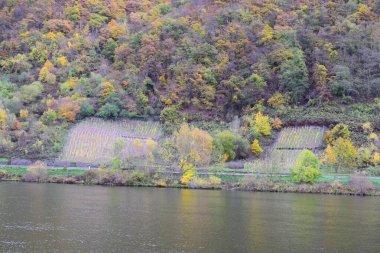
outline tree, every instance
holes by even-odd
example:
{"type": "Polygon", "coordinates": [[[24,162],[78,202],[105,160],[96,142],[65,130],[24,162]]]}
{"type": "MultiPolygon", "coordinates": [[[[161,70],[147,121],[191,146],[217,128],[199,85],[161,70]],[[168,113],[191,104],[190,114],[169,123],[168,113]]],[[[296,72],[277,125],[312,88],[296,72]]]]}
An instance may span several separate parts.
{"type": "Polygon", "coordinates": [[[1,108],[0,109],[0,124],[2,129],[5,129],[6,128],[7,120],[7,115],[5,110],[1,108]]]}
{"type": "Polygon", "coordinates": [[[101,84],[101,91],[99,95],[102,97],[106,97],[111,94],[115,92],[116,91],[115,88],[112,83],[108,82],[105,82],[101,84]]]}
{"type": "Polygon", "coordinates": [[[41,161],[37,161],[31,165],[27,168],[27,172],[24,177],[24,180],[28,182],[43,182],[47,180],[48,176],[48,169],[46,163],[45,163],[41,161]]]}
{"type": "Polygon", "coordinates": [[[283,88],[288,91],[292,93],[292,98],[293,102],[301,102],[304,97],[305,93],[309,86],[308,79],[308,73],[304,59],[303,51],[300,49],[293,50],[293,55],[292,59],[286,61],[281,64],[280,73],[280,83],[283,88]]]}
{"type": "Polygon", "coordinates": [[[326,131],[323,138],[326,143],[330,144],[334,142],[336,140],[341,137],[346,139],[350,137],[350,133],[351,134],[348,126],[344,124],[340,123],[341,124],[338,124],[331,130],[326,131]]]}
{"type": "Polygon", "coordinates": [[[45,111],[41,117],[41,121],[46,125],[49,125],[53,123],[57,120],[58,116],[56,112],[53,110],[49,108],[47,111],[45,111]]]}
{"type": "Polygon", "coordinates": [[[271,135],[271,126],[269,121],[269,117],[264,115],[260,112],[258,112],[255,116],[254,123],[253,127],[256,132],[261,134],[267,136],[271,135]]]}
{"type": "Polygon", "coordinates": [[[115,41],[111,38],[109,38],[104,46],[103,51],[102,49],[102,54],[108,59],[112,61],[114,60],[115,52],[115,50],[117,46],[117,42],[115,41]]]}
{"type": "Polygon", "coordinates": [[[281,93],[277,91],[277,92],[274,93],[272,97],[268,99],[268,102],[273,108],[278,109],[282,108],[287,104],[287,100],[286,99],[281,93]]]}
{"type": "Polygon", "coordinates": [[[323,65],[319,64],[315,64],[314,68],[313,79],[316,85],[316,89],[318,93],[318,94],[323,100],[326,99],[330,99],[331,97],[331,93],[328,88],[327,85],[328,78],[327,77],[328,73],[327,72],[327,68],[323,65]]]}
{"type": "Polygon", "coordinates": [[[336,172],[342,168],[356,168],[357,164],[358,151],[350,139],[346,138],[339,137],[338,139],[331,144],[329,144],[325,150],[325,154],[322,160],[323,163],[327,165],[334,166],[336,172]]]}
{"type": "Polygon", "coordinates": [[[29,114],[29,111],[26,109],[21,109],[19,113],[20,114],[20,118],[24,120],[28,118],[29,114]]]}
{"type": "Polygon", "coordinates": [[[368,177],[361,173],[357,173],[352,176],[350,182],[349,180],[349,184],[354,192],[362,196],[367,193],[367,191],[373,188],[373,184],[370,182],[368,177]]]}
{"type": "Polygon", "coordinates": [[[163,109],[160,114],[160,120],[163,125],[163,128],[166,133],[171,133],[178,128],[178,127],[183,121],[183,116],[180,114],[177,106],[168,106],[163,109]]]}
{"type": "Polygon", "coordinates": [[[104,118],[117,118],[119,115],[120,109],[117,105],[110,103],[106,103],[100,108],[97,114],[97,116],[104,118]]]}
{"type": "Polygon", "coordinates": [[[220,153],[223,158],[223,161],[228,161],[232,160],[236,158],[245,158],[248,154],[248,150],[247,146],[249,147],[248,143],[239,135],[227,130],[220,132],[216,134],[213,142],[214,150],[216,150],[220,153]]]}
{"type": "Polygon", "coordinates": [[[210,134],[205,131],[199,129],[195,127],[190,127],[186,124],[182,124],[179,131],[175,135],[175,139],[176,147],[180,155],[180,159],[182,159],[194,164],[205,165],[210,163],[211,159],[211,155],[213,144],[213,139],[210,134]]]}
{"type": "Polygon", "coordinates": [[[334,95],[339,97],[346,96],[353,92],[354,92],[353,82],[351,73],[350,69],[346,66],[345,66],[338,65],[333,68],[333,71],[335,74],[329,82],[328,84],[333,94],[334,95]]]}
{"type": "Polygon", "coordinates": [[[282,127],[282,122],[280,118],[275,118],[272,122],[272,126],[273,128],[278,130],[279,129],[282,127]]]}
{"type": "Polygon", "coordinates": [[[268,24],[265,24],[263,29],[260,34],[260,38],[259,43],[262,44],[269,42],[273,39],[273,31],[272,27],[268,24]]]}
{"type": "Polygon", "coordinates": [[[312,151],[304,149],[300,154],[297,161],[295,166],[291,171],[293,180],[296,182],[301,183],[314,183],[317,179],[317,178],[321,176],[320,167],[318,159],[312,151]]]}
{"type": "Polygon", "coordinates": [[[190,181],[192,179],[196,176],[196,168],[190,163],[189,163],[185,160],[181,160],[180,164],[180,168],[182,168],[183,172],[181,179],[181,183],[185,185],[187,185],[190,181]]]}
{"type": "Polygon", "coordinates": [[[63,118],[68,121],[73,122],[76,120],[76,117],[80,110],[80,106],[74,101],[73,101],[69,98],[63,98],[65,99],[61,99],[58,104],[58,110],[59,116],[63,118]]]}
{"type": "Polygon", "coordinates": [[[29,103],[35,101],[42,93],[43,89],[43,85],[39,82],[33,82],[32,84],[26,85],[21,86],[20,90],[20,94],[21,100],[25,103],[29,103]]]}
{"type": "Polygon", "coordinates": [[[259,141],[256,139],[255,139],[252,144],[251,148],[252,152],[255,156],[259,156],[263,151],[263,150],[259,144],[259,141]]]}

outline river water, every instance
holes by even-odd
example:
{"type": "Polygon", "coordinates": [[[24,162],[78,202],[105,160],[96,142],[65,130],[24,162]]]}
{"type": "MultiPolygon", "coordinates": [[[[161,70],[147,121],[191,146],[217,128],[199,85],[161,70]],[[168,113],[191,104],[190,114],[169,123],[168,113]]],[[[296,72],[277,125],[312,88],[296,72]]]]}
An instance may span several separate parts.
{"type": "Polygon", "coordinates": [[[0,252],[208,252],[228,253],[233,252],[343,252],[347,253],[370,252],[380,252],[380,197],[362,197],[275,193],[230,192],[220,191],[91,186],[71,185],[14,183],[3,182],[0,185],[0,252]]]}

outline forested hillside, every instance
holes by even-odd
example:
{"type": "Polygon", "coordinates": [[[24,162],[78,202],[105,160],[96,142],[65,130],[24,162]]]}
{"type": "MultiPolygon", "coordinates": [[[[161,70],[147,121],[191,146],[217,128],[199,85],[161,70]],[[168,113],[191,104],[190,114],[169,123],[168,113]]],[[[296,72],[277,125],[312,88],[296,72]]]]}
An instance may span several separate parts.
{"type": "Polygon", "coordinates": [[[184,120],[191,121],[209,120],[230,121],[236,116],[241,117],[263,112],[269,115],[280,125],[295,125],[312,124],[329,126],[338,123],[347,123],[354,132],[364,123],[370,121],[376,130],[380,128],[380,0],[323,1],[307,0],[218,0],[83,0],[79,1],[49,0],[0,0],[0,150],[2,154],[39,157],[48,157],[61,150],[65,133],[70,124],[87,117],[160,119],[167,133],[184,120]]]}

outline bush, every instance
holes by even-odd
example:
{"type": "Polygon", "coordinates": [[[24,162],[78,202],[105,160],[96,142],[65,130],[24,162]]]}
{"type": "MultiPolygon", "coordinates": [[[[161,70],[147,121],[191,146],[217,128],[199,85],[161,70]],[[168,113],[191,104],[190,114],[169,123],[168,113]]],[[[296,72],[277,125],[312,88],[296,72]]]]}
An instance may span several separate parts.
{"type": "Polygon", "coordinates": [[[353,175],[349,183],[349,184],[354,192],[355,194],[362,195],[362,196],[368,192],[369,190],[373,188],[373,186],[371,182],[369,181],[368,177],[363,174],[360,173],[358,174],[353,175]]]}
{"type": "Polygon", "coordinates": [[[194,166],[190,163],[184,160],[182,160],[180,166],[182,168],[183,172],[183,174],[181,178],[181,184],[187,185],[196,175],[196,170],[194,166]]]}
{"type": "Polygon", "coordinates": [[[326,132],[323,138],[325,139],[323,140],[329,144],[333,143],[336,140],[341,137],[346,139],[350,137],[350,131],[348,126],[344,124],[337,124],[333,129],[326,132]]]}
{"type": "Polygon", "coordinates": [[[25,103],[29,103],[35,101],[37,97],[39,97],[42,93],[43,89],[43,85],[39,82],[33,82],[32,84],[26,85],[21,86],[20,90],[20,94],[21,100],[25,103]]]}
{"type": "Polygon", "coordinates": [[[222,181],[219,177],[214,176],[210,176],[209,179],[209,183],[213,186],[217,186],[221,185],[222,181]]]}
{"type": "Polygon", "coordinates": [[[252,144],[251,149],[252,153],[256,156],[259,156],[263,151],[263,150],[260,145],[258,140],[256,139],[255,139],[252,144]]]}
{"type": "Polygon", "coordinates": [[[120,111],[120,108],[116,105],[110,103],[106,103],[106,104],[102,106],[99,110],[97,114],[97,116],[104,118],[117,118],[120,111]]]}
{"type": "Polygon", "coordinates": [[[355,168],[357,165],[358,151],[356,147],[355,147],[350,139],[345,139],[341,137],[334,141],[332,145],[328,145],[325,151],[325,154],[322,160],[324,164],[334,166],[336,171],[342,168],[355,168]]]}
{"type": "Polygon", "coordinates": [[[193,178],[189,181],[188,186],[191,188],[208,188],[210,187],[209,183],[206,179],[198,177],[195,177],[193,178]]]}
{"type": "Polygon", "coordinates": [[[319,162],[317,157],[316,157],[314,153],[308,150],[303,150],[299,156],[298,160],[295,167],[291,170],[292,174],[293,181],[300,183],[314,183],[317,179],[321,175],[319,162]]]}
{"type": "Polygon", "coordinates": [[[31,165],[27,168],[27,172],[24,177],[24,181],[29,182],[46,182],[46,181],[48,178],[48,169],[46,163],[39,161],[37,161],[31,165]]]}
{"type": "Polygon", "coordinates": [[[177,106],[168,106],[170,107],[166,107],[161,111],[160,116],[160,120],[163,125],[163,130],[164,128],[165,133],[171,133],[177,129],[179,125],[183,122],[183,116],[180,114],[177,106]]]}
{"type": "Polygon", "coordinates": [[[213,145],[213,139],[209,133],[198,128],[194,127],[190,127],[186,124],[183,124],[180,129],[178,133],[175,134],[175,141],[176,147],[180,155],[180,159],[183,159],[187,161],[199,165],[204,164],[209,164],[211,160],[211,156],[213,145]]]}
{"type": "Polygon", "coordinates": [[[216,134],[215,138],[213,142],[214,149],[221,153],[224,161],[228,161],[232,160],[236,158],[243,158],[247,157],[249,148],[249,143],[245,140],[239,135],[227,130],[226,130],[216,134]]]}
{"type": "Polygon", "coordinates": [[[3,170],[0,170],[0,180],[6,177],[7,175],[7,171],[3,170]]]}

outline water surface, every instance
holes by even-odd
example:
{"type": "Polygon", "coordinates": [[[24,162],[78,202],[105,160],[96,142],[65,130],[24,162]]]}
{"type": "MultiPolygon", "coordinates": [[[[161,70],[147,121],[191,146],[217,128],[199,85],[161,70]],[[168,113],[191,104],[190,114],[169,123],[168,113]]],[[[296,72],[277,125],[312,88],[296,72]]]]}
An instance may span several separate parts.
{"type": "Polygon", "coordinates": [[[90,186],[47,184],[8,183],[1,182],[0,187],[0,252],[209,252],[260,252],[344,252],[348,253],[369,252],[380,253],[380,197],[361,197],[300,194],[235,192],[169,189],[90,186]]]}

